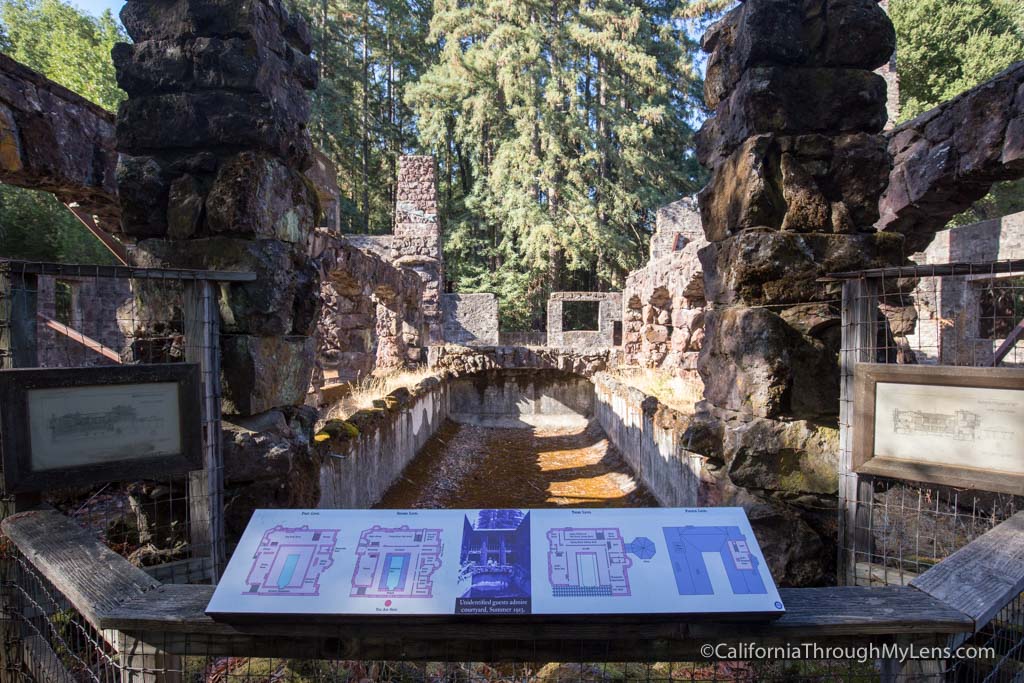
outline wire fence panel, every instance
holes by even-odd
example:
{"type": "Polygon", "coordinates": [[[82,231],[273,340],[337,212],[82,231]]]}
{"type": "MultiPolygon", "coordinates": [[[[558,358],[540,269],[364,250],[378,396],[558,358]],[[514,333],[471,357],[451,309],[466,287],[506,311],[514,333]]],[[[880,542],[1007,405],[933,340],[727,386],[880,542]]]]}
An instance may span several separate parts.
{"type": "MultiPolygon", "coordinates": [[[[220,393],[217,297],[212,284],[195,273],[148,271],[98,266],[69,266],[9,261],[0,262],[0,368],[62,368],[193,362],[200,364],[203,412],[204,469],[176,478],[156,476],[150,480],[110,482],[102,485],[44,492],[43,498],[104,540],[109,546],[162,581],[178,583],[211,582],[224,562],[222,519],[223,475],[220,453],[220,393]]],[[[9,511],[15,508],[14,498],[6,500],[9,511]]]]}
{"type": "Polygon", "coordinates": [[[1024,508],[1023,497],[972,489],[962,490],[925,483],[858,475],[850,469],[853,425],[852,365],[858,361],[887,364],[987,367],[1024,367],[1024,271],[1014,270],[1024,264],[996,262],[980,264],[932,265],[899,268],[896,272],[865,272],[847,281],[844,291],[844,360],[841,414],[840,493],[841,524],[840,543],[841,580],[850,585],[905,585],[919,574],[1024,508]]]}

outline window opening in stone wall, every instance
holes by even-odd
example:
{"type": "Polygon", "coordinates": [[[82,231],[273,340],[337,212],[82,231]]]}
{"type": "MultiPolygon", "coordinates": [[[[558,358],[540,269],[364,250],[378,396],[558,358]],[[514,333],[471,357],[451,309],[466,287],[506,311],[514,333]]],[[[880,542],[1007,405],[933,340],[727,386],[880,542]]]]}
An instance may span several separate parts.
{"type": "Polygon", "coordinates": [[[563,301],[562,327],[563,331],[598,331],[599,302],[595,301],[563,301]]]}
{"type": "Polygon", "coordinates": [[[1004,339],[1009,335],[1024,316],[1024,275],[1006,278],[997,278],[982,284],[979,305],[979,337],[985,339],[1004,339]]]}
{"type": "Polygon", "coordinates": [[[622,331],[623,333],[622,321],[613,321],[613,346],[617,347],[622,345],[622,331]]]}

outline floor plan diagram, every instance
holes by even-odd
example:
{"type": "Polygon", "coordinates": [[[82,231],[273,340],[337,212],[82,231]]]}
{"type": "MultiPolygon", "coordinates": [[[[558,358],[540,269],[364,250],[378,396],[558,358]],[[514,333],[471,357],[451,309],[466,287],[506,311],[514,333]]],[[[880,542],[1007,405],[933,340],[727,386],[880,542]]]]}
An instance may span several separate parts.
{"type": "Polygon", "coordinates": [[[745,537],[737,526],[686,526],[663,528],[679,595],[714,595],[715,591],[703,555],[707,553],[718,553],[721,557],[734,595],[755,594],[763,594],[767,592],[760,575],[757,558],[752,554],[745,537]]]}
{"type": "Polygon", "coordinates": [[[551,528],[547,533],[549,579],[554,597],[631,596],[627,571],[633,562],[628,556],[621,532],[616,528],[569,528],[551,528]]]}
{"type": "Polygon", "coordinates": [[[263,535],[254,557],[253,563],[246,580],[247,588],[246,595],[276,596],[319,596],[319,578],[332,564],[339,531],[335,529],[311,529],[307,526],[295,528],[276,526],[266,531],[263,535]]]}
{"type": "Polygon", "coordinates": [[[384,528],[376,525],[362,532],[356,550],[356,562],[351,583],[351,597],[409,598],[430,598],[433,594],[433,575],[440,566],[443,549],[441,537],[441,529],[415,528],[404,526],[397,528],[384,528]]]}

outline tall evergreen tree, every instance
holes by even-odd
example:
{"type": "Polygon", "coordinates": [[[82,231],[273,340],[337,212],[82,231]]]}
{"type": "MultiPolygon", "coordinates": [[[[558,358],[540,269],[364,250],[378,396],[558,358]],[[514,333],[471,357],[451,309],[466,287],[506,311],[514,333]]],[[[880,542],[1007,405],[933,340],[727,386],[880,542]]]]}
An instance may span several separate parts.
{"type": "MultiPolygon", "coordinates": [[[[908,120],[985,81],[1015,62],[1024,59],[1024,4],[1018,0],[891,0],[889,11],[897,31],[898,45],[897,57],[900,80],[901,119],[908,120]]],[[[988,195],[967,211],[954,218],[952,224],[961,225],[998,217],[1024,210],[1024,181],[998,183],[988,195]]]]}
{"type": "Polygon", "coordinates": [[[624,274],[642,262],[654,207],[699,188],[703,177],[691,151],[694,116],[700,111],[699,80],[693,66],[694,45],[681,16],[686,0],[546,0],[436,0],[430,38],[440,46],[439,60],[410,88],[407,98],[419,117],[420,138],[437,153],[442,163],[442,204],[446,220],[446,256],[450,275],[462,290],[496,290],[503,304],[503,319],[522,328],[540,323],[547,293],[558,288],[597,289],[621,286],[624,274]]]}
{"type": "Polygon", "coordinates": [[[315,55],[321,66],[321,83],[314,95],[314,114],[311,126],[315,144],[333,160],[338,168],[338,178],[343,197],[342,216],[345,233],[383,233],[392,228],[398,155],[416,150],[415,118],[404,98],[404,90],[426,67],[432,53],[425,41],[431,10],[429,0],[295,0],[295,7],[305,16],[315,33],[315,55]]]}

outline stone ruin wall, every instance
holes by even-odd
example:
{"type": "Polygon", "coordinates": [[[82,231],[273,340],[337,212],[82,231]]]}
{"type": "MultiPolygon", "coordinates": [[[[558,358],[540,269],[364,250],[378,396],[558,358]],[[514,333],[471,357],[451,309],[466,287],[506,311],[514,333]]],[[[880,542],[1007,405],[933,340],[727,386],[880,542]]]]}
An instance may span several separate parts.
{"type": "MultiPolygon", "coordinates": [[[[887,315],[890,329],[901,349],[906,361],[911,363],[989,366],[1003,340],[982,338],[980,328],[980,308],[982,293],[995,282],[1015,276],[1011,274],[992,275],[979,274],[974,276],[936,277],[921,277],[911,293],[909,310],[901,317],[887,315]]],[[[995,260],[1024,259],[1024,211],[1001,218],[941,231],[924,251],[912,256],[911,260],[920,265],[972,262],[981,263],[995,260]]],[[[1024,366],[1024,342],[1019,342],[1004,360],[1002,366],[1024,366]]],[[[883,311],[900,310],[899,304],[906,303],[906,296],[883,304],[883,311]]]]}
{"type": "MultiPolygon", "coordinates": [[[[418,302],[424,325],[423,339],[416,346],[447,343],[479,345],[498,344],[498,300],[492,293],[444,294],[443,230],[438,211],[435,158],[427,155],[407,155],[399,158],[394,227],[391,235],[344,235],[344,241],[363,252],[384,261],[398,270],[417,274],[422,282],[418,302]]],[[[422,356],[410,357],[411,361],[421,360],[422,356]]]]}
{"type": "Polygon", "coordinates": [[[878,229],[905,236],[908,255],[925,249],[938,231],[942,230],[955,215],[967,209],[986,194],[995,182],[1024,177],[1024,62],[1018,62],[984,83],[895,128],[887,134],[887,152],[893,158],[887,184],[880,200],[880,215],[875,224],[878,229]]]}
{"type": "Polygon", "coordinates": [[[696,371],[696,359],[703,342],[705,301],[701,268],[698,256],[699,250],[707,245],[698,211],[693,200],[685,198],[657,210],[656,231],[651,239],[651,258],[644,267],[628,275],[622,296],[623,308],[623,364],[628,367],[659,368],[683,379],[692,386],[694,395],[702,395],[702,386],[696,371]]]}
{"type": "Polygon", "coordinates": [[[839,318],[835,291],[817,280],[828,272],[902,264],[904,260],[901,236],[875,232],[879,197],[887,184],[890,162],[886,139],[880,134],[886,122],[886,81],[872,71],[888,63],[895,46],[895,33],[885,12],[872,0],[815,0],[805,3],[747,0],[708,30],[701,45],[709,55],[704,100],[716,110],[697,136],[698,159],[711,171],[711,180],[698,196],[707,245],[699,251],[706,303],[705,333],[696,365],[705,385],[705,398],[686,428],[690,451],[707,458],[702,476],[714,481],[703,504],[738,504],[747,509],[756,530],[783,523],[789,534],[774,551],[773,571],[797,583],[827,580],[834,563],[834,509],[836,502],[839,318]]]}
{"type": "MultiPolygon", "coordinates": [[[[76,278],[39,275],[37,279],[36,302],[38,313],[59,322],[57,308],[57,287],[62,284],[68,286],[71,292],[70,315],[67,325],[127,359],[133,358],[133,350],[122,328],[123,307],[133,299],[130,283],[127,279],[107,278],[76,278]]],[[[36,326],[36,337],[38,366],[46,368],[114,365],[114,361],[40,322],[36,326]]]]}
{"type": "Polygon", "coordinates": [[[311,251],[322,265],[325,275],[320,293],[323,303],[318,324],[316,366],[311,389],[315,394],[326,385],[354,381],[371,375],[376,368],[389,369],[404,368],[422,361],[425,325],[420,304],[425,286],[415,272],[394,267],[378,256],[358,249],[346,241],[318,231],[311,251]]]}
{"type": "Polygon", "coordinates": [[[576,349],[599,348],[610,348],[615,346],[615,333],[616,323],[622,323],[622,294],[618,292],[553,292],[549,297],[547,305],[547,346],[554,348],[571,348],[576,349]],[[598,307],[597,330],[564,330],[564,306],[565,302],[596,302],[598,307]]]}
{"type": "MultiPolygon", "coordinates": [[[[128,95],[118,114],[116,132],[118,152],[117,183],[121,209],[121,235],[134,245],[131,258],[138,266],[252,271],[258,280],[220,287],[222,391],[223,395],[225,475],[229,503],[226,510],[228,532],[238,532],[253,507],[312,507],[319,500],[317,465],[308,444],[317,413],[304,405],[314,365],[322,269],[310,252],[311,238],[319,217],[319,196],[304,174],[313,164],[313,150],[306,127],[310,114],[310,92],[318,83],[318,66],[310,56],[312,47],[308,27],[278,0],[254,0],[227,12],[219,0],[128,0],[120,17],[134,44],[118,44],[112,52],[119,84],[128,95]]],[[[135,296],[142,306],[158,306],[160,292],[149,286],[135,296]]],[[[167,320],[166,310],[138,317],[167,320]]]]}
{"type": "Polygon", "coordinates": [[[26,188],[52,192],[64,203],[77,203],[83,210],[99,219],[102,225],[116,226],[120,218],[116,180],[117,153],[114,147],[114,116],[88,100],[0,53],[0,182],[26,188]]]}
{"type": "Polygon", "coordinates": [[[499,344],[499,329],[498,300],[494,293],[468,293],[466,294],[441,294],[441,301],[443,336],[444,341],[449,344],[494,346],[499,344]]]}
{"type": "Polygon", "coordinates": [[[440,299],[444,281],[444,273],[442,249],[442,232],[438,210],[435,159],[431,156],[402,156],[399,161],[396,195],[395,220],[392,242],[392,252],[395,265],[413,270],[418,273],[424,283],[422,305],[424,320],[426,324],[429,343],[440,343],[444,342],[440,299]]]}

